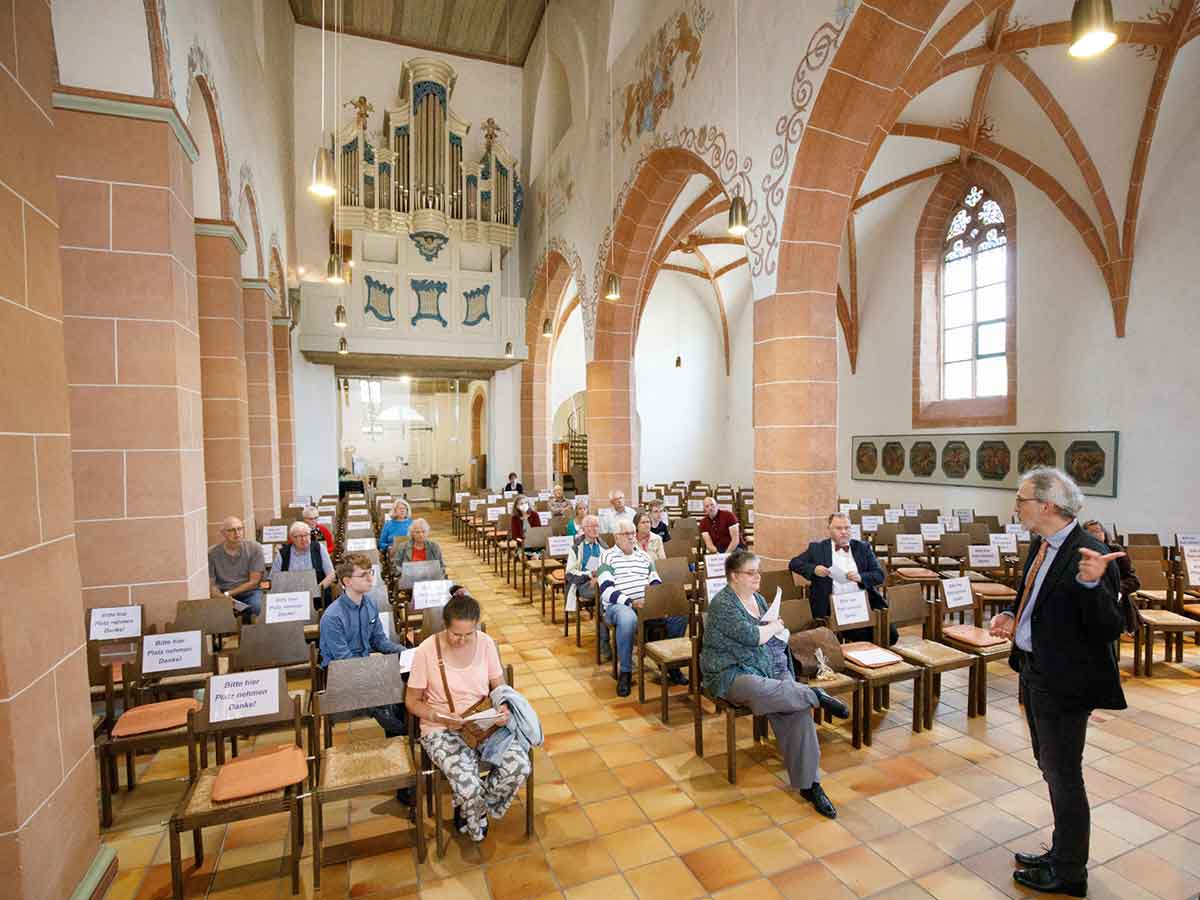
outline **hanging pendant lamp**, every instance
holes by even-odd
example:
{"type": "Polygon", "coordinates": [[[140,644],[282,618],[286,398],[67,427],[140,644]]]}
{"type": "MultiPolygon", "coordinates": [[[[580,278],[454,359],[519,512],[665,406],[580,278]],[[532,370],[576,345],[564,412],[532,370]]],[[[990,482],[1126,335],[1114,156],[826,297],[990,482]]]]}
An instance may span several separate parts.
{"type": "Polygon", "coordinates": [[[343,304],[339,303],[336,308],[334,326],[340,328],[346,328],[348,324],[346,309],[343,304]]]}
{"type": "Polygon", "coordinates": [[[1115,43],[1117,37],[1115,32],[1113,11],[1111,0],[1075,0],[1072,12],[1072,30],[1069,54],[1076,58],[1087,58],[1096,56],[1105,51],[1115,43]]]}
{"type": "Polygon", "coordinates": [[[326,282],[334,284],[340,284],[344,283],[342,267],[342,261],[340,255],[331,252],[327,263],[326,272],[326,282]]]}
{"type": "Polygon", "coordinates": [[[729,210],[727,231],[731,236],[740,237],[744,236],[748,229],[748,212],[744,198],[739,194],[732,198],[729,210]]]}
{"type": "Polygon", "coordinates": [[[514,354],[513,343],[510,341],[506,342],[504,356],[509,359],[514,358],[514,354]]]}
{"type": "Polygon", "coordinates": [[[321,140],[313,158],[311,178],[308,189],[313,195],[323,199],[333,197],[336,192],[334,186],[334,168],[331,150],[324,145],[325,127],[325,4],[322,0],[321,25],[320,39],[321,43],[321,140]]]}
{"type": "Polygon", "coordinates": [[[345,337],[339,338],[337,353],[340,355],[348,355],[349,353],[348,343],[345,337]]]}
{"type": "Polygon", "coordinates": [[[620,287],[620,279],[618,275],[610,272],[607,276],[605,298],[607,300],[619,300],[621,296],[620,287]]]}
{"type": "Polygon", "coordinates": [[[548,317],[544,319],[542,327],[542,337],[552,337],[553,332],[551,319],[548,317]]]}

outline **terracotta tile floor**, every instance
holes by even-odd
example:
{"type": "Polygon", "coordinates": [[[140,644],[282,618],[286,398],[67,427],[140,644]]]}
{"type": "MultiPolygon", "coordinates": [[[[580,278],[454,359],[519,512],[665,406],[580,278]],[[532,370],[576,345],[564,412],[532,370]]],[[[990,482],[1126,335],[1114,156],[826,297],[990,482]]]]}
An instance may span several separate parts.
{"type": "MultiPolygon", "coordinates": [[[[991,898],[1023,896],[1011,880],[1013,848],[1033,849],[1049,839],[1050,807],[1031,754],[1013,675],[1004,664],[990,667],[988,718],[967,721],[963,673],[946,675],[934,730],[911,734],[911,692],[892,687],[893,710],[877,722],[874,747],[854,751],[845,727],[821,727],[823,783],[841,812],[837,822],[825,821],[783,787],[781,763],[771,743],[755,746],[748,719],[738,720],[738,784],[725,781],[724,726],[714,715],[706,717],[706,758],[692,753],[692,715],[675,690],[670,727],[660,724],[655,683],[644,706],[616,697],[612,678],[594,665],[591,639],[579,650],[507,585],[449,534],[446,516],[430,513],[453,575],[481,599],[488,630],[546,725],[547,745],[536,753],[535,838],[524,839],[522,797],[479,848],[453,839],[445,858],[414,865],[411,827],[393,798],[370,797],[325,807],[327,856],[319,896],[604,900],[651,898],[991,898]]],[[[1093,807],[1091,897],[1184,899],[1200,892],[1200,652],[1188,639],[1182,665],[1157,663],[1155,679],[1125,679],[1129,711],[1096,714],[1089,732],[1087,779],[1093,807]]],[[[120,872],[109,898],[167,898],[171,884],[164,824],[186,783],[185,752],[166,751],[138,759],[139,786],[115,798],[115,826],[102,835],[119,853],[120,872]]],[[[278,817],[205,831],[205,866],[191,869],[190,840],[183,840],[188,897],[289,898],[283,851],[287,819],[278,817]]],[[[301,868],[303,897],[313,897],[310,839],[301,868]]],[[[377,731],[364,719],[342,727],[340,737],[377,731]]]]}

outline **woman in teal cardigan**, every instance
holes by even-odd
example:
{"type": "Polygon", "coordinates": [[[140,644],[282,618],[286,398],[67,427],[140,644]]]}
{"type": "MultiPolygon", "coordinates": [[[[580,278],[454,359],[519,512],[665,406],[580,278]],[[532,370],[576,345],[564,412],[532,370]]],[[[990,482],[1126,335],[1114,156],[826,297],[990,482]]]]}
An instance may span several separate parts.
{"type": "Polygon", "coordinates": [[[788,643],[789,631],[778,618],[763,623],[769,605],[757,591],[761,578],[759,557],[747,551],[735,551],[725,561],[728,584],[710,602],[706,615],[700,664],[705,692],[739,706],[749,707],[755,715],[765,715],[770,720],[788,771],[791,787],[812,803],[817,812],[829,818],[836,818],[836,810],[819,783],[819,744],[812,712],[818,706],[843,719],[850,715],[846,704],[821,690],[797,683],[788,643]]]}

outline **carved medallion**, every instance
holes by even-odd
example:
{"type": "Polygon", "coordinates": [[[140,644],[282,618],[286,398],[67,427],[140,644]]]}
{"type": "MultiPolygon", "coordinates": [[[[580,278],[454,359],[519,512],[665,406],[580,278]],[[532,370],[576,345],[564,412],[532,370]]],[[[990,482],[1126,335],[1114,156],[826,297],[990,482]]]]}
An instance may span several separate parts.
{"type": "Polygon", "coordinates": [[[865,475],[874,474],[878,465],[878,451],[874,442],[863,442],[858,445],[856,453],[856,468],[859,473],[865,475]]]}
{"type": "Polygon", "coordinates": [[[1070,444],[1065,454],[1065,469],[1080,486],[1095,486],[1104,478],[1106,467],[1106,455],[1104,449],[1094,440],[1077,440],[1070,444]]]}
{"type": "Polygon", "coordinates": [[[949,478],[961,479],[965,477],[970,467],[970,451],[965,442],[957,440],[947,441],[942,450],[941,463],[943,474],[949,478]]]}
{"type": "Polygon", "coordinates": [[[1011,452],[1006,442],[997,440],[988,440],[981,443],[976,453],[976,468],[980,477],[987,480],[1002,481],[1007,477],[1011,468],[1011,452]]]}
{"type": "Polygon", "coordinates": [[[909,468],[915,476],[924,478],[932,475],[937,465],[937,450],[930,441],[917,441],[912,445],[909,455],[909,468]]]}

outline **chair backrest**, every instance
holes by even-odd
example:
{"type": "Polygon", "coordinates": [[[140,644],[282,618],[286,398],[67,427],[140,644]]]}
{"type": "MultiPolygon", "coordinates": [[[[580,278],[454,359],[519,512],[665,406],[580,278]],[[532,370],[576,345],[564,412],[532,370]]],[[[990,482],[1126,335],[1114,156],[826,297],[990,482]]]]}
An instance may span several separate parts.
{"type": "Polygon", "coordinates": [[[430,580],[441,580],[444,576],[444,569],[441,562],[437,560],[428,560],[424,561],[406,561],[401,568],[401,574],[398,587],[402,589],[410,589],[415,582],[430,580]]]}
{"type": "Polygon", "coordinates": [[[248,671],[258,669],[295,666],[310,662],[310,646],[304,638],[304,622],[283,622],[283,623],[248,625],[242,629],[238,648],[230,660],[230,671],[248,671]]]}
{"type": "Polygon", "coordinates": [[[223,635],[237,633],[239,624],[233,612],[232,604],[226,597],[180,601],[177,603],[175,617],[171,630],[179,631],[198,629],[207,634],[223,635]]]}
{"type": "Polygon", "coordinates": [[[664,550],[668,559],[674,558],[687,559],[689,558],[694,548],[694,542],[690,542],[677,536],[673,535],[671,539],[664,546],[664,550]]]}
{"type": "Polygon", "coordinates": [[[1161,545],[1160,539],[1157,533],[1131,533],[1126,536],[1125,546],[1150,545],[1161,545]]]}
{"type": "Polygon", "coordinates": [[[938,544],[938,555],[961,560],[968,555],[968,547],[971,542],[970,534],[963,532],[944,533],[938,544]]]}
{"type": "Polygon", "coordinates": [[[975,522],[986,525],[990,533],[1001,533],[1005,530],[1000,522],[999,517],[994,515],[975,515],[975,522]]]}
{"type": "Polygon", "coordinates": [[[915,583],[894,585],[886,589],[886,598],[888,605],[888,616],[890,624],[898,627],[913,624],[923,624],[928,616],[928,605],[925,599],[922,585],[915,583]]]}
{"type": "Polygon", "coordinates": [[[669,557],[664,560],[656,560],[656,567],[658,574],[665,584],[692,585],[695,575],[689,570],[687,558],[669,557]]]}
{"type": "Polygon", "coordinates": [[[1135,566],[1142,590],[1154,590],[1159,591],[1171,589],[1171,583],[1167,573],[1171,564],[1161,559],[1134,560],[1139,564],[1135,566]]]}
{"type": "Polygon", "coordinates": [[[784,599],[780,606],[780,618],[789,631],[794,632],[802,630],[812,621],[811,606],[807,600],[795,599],[784,599]]]}
{"type": "Polygon", "coordinates": [[[538,526],[529,529],[525,532],[524,539],[524,548],[527,550],[541,550],[547,547],[548,539],[551,534],[551,528],[548,526],[538,526]]]}
{"type": "Polygon", "coordinates": [[[320,595],[320,591],[314,570],[309,569],[300,571],[287,571],[272,574],[270,593],[277,593],[307,591],[312,598],[320,595]]]}
{"type": "Polygon", "coordinates": [[[782,601],[787,601],[799,598],[800,590],[789,570],[778,571],[762,572],[759,591],[769,604],[773,601],[777,587],[782,590],[782,601]]]}
{"type": "Polygon", "coordinates": [[[645,592],[643,605],[638,611],[639,619],[652,619],[670,616],[680,616],[689,615],[691,608],[684,585],[663,583],[648,586],[645,592]]]}
{"type": "Polygon", "coordinates": [[[900,533],[909,534],[921,534],[920,526],[921,522],[917,516],[902,516],[900,524],[900,533]]]}
{"type": "MultiPolygon", "coordinates": [[[[136,653],[123,668],[123,676],[131,682],[143,679],[151,681],[158,678],[179,676],[216,674],[217,670],[215,658],[212,651],[212,637],[201,632],[200,647],[200,660],[198,666],[167,669],[147,674],[143,672],[143,652],[146,635],[138,640],[136,653]]],[[[190,628],[186,629],[176,627],[173,623],[164,627],[163,634],[177,634],[183,631],[198,631],[199,629],[190,628]]]]}
{"type": "Polygon", "coordinates": [[[872,540],[873,544],[878,546],[894,544],[895,535],[900,532],[900,523],[884,523],[879,525],[872,540]]]}
{"type": "Polygon", "coordinates": [[[968,536],[970,544],[983,545],[988,543],[990,531],[986,523],[977,521],[963,526],[963,530],[968,536]]]}
{"type": "Polygon", "coordinates": [[[398,656],[391,654],[379,654],[331,661],[326,670],[325,688],[313,697],[315,717],[355,711],[378,706],[384,706],[404,702],[405,686],[398,656]]]}
{"type": "Polygon", "coordinates": [[[564,515],[555,515],[550,518],[549,525],[551,536],[563,536],[567,534],[568,517],[564,515]]]}
{"type": "Polygon", "coordinates": [[[917,517],[919,522],[929,524],[936,523],[940,514],[940,511],[936,509],[919,509],[917,517]]]}

